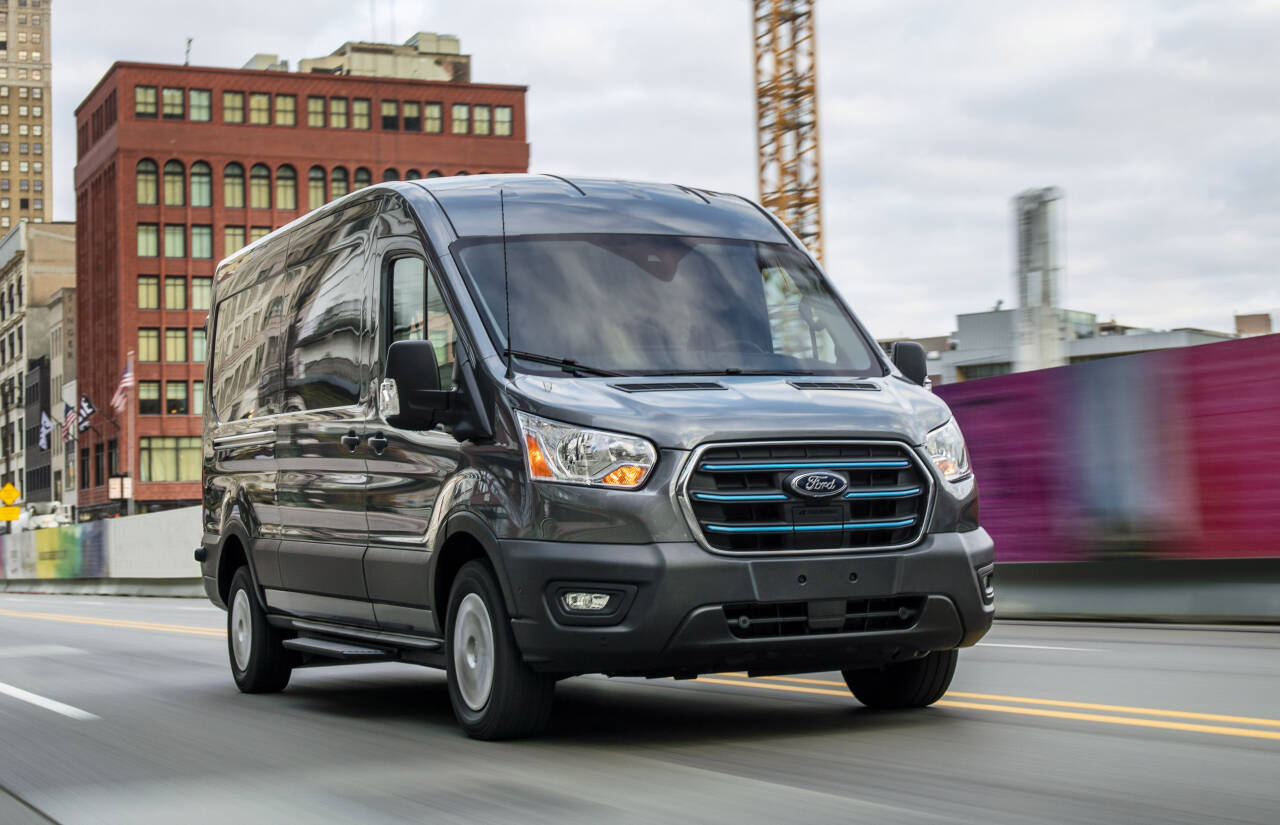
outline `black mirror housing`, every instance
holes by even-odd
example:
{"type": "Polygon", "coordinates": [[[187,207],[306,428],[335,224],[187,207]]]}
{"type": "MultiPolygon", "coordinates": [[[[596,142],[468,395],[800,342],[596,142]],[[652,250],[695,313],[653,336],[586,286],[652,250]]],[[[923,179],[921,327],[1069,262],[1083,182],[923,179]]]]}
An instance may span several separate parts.
{"type": "Polygon", "coordinates": [[[383,383],[380,389],[379,405],[388,424],[400,429],[415,430],[430,430],[440,420],[438,414],[449,409],[452,393],[440,390],[439,368],[432,342],[423,340],[395,341],[388,349],[383,383]]]}
{"type": "Polygon", "coordinates": [[[919,343],[911,341],[901,341],[893,343],[891,351],[891,358],[894,364],[908,380],[921,386],[925,386],[928,378],[928,372],[925,350],[919,343]]]}

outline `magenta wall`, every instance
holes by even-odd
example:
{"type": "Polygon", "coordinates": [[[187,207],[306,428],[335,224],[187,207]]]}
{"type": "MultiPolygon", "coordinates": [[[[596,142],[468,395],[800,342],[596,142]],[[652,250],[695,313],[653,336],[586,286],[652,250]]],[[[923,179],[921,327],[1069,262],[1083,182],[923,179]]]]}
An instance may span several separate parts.
{"type": "Polygon", "coordinates": [[[990,378],[939,387],[936,392],[949,403],[966,435],[980,489],[982,522],[995,538],[1000,561],[1055,561],[1126,557],[1280,557],[1280,359],[1280,334],[1090,362],[1061,368],[990,378]]]}

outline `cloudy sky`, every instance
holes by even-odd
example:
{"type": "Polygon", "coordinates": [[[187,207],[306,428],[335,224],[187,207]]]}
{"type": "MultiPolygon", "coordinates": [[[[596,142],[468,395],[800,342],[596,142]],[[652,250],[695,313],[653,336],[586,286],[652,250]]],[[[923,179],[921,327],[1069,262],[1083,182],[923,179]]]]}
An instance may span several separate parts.
{"type": "MultiPolygon", "coordinates": [[[[827,270],[876,335],[932,335],[951,331],[956,313],[980,311],[1014,296],[1009,198],[1025,188],[1055,185],[1066,191],[1063,304],[1141,326],[1230,328],[1234,312],[1280,312],[1280,48],[1280,1],[1182,0],[1116,2],[1016,0],[818,0],[820,97],[827,270]]],[[[756,196],[750,0],[550,0],[441,2],[437,0],[221,0],[217,3],[59,0],[54,5],[55,218],[73,219],[74,109],[114,60],[181,62],[186,36],[193,36],[192,64],[239,67],[255,52],[277,53],[291,61],[325,54],[348,39],[404,40],[416,30],[458,34],[473,60],[473,80],[527,85],[531,171],[672,181],[756,196]]]]}

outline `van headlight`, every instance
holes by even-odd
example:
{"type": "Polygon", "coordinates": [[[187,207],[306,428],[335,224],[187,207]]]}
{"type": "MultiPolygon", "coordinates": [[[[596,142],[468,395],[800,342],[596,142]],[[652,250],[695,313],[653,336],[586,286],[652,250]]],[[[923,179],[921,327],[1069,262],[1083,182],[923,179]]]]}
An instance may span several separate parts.
{"type": "Polygon", "coordinates": [[[972,473],[966,445],[960,429],[953,418],[943,425],[930,432],[925,441],[925,449],[930,459],[946,481],[956,482],[968,478],[972,473]]]}
{"type": "Polygon", "coordinates": [[[657,454],[654,445],[643,438],[560,423],[517,411],[516,415],[522,432],[526,463],[532,480],[623,489],[634,489],[642,485],[656,463],[657,454]]]}

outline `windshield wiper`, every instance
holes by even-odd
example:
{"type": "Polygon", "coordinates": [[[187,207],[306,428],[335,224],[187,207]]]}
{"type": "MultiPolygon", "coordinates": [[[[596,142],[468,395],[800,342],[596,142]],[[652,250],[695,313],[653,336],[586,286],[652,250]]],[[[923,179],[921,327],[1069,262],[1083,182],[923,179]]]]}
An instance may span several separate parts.
{"type": "Polygon", "coordinates": [[[815,375],[817,372],[806,370],[787,370],[783,369],[771,370],[750,370],[731,367],[717,370],[695,370],[646,373],[644,375],[657,376],[729,376],[742,375],[747,376],[800,375],[815,375]]]}
{"type": "Polygon", "coordinates": [[[506,350],[507,355],[535,362],[559,367],[569,373],[577,375],[586,374],[608,377],[619,377],[625,375],[624,373],[597,368],[581,364],[574,359],[566,358],[560,358],[522,351],[512,350],[506,350]]]}

